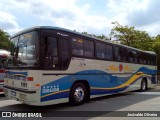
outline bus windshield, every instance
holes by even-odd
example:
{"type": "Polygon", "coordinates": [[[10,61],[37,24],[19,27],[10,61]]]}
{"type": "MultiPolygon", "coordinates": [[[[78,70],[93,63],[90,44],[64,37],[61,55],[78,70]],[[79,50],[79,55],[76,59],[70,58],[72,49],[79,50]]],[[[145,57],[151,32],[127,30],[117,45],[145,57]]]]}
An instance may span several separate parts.
{"type": "Polygon", "coordinates": [[[34,67],[38,65],[38,55],[37,44],[38,46],[37,41],[37,32],[33,31],[35,32],[32,32],[24,34],[21,35],[11,39],[10,51],[11,55],[11,56],[8,62],[8,67],[34,67]]]}

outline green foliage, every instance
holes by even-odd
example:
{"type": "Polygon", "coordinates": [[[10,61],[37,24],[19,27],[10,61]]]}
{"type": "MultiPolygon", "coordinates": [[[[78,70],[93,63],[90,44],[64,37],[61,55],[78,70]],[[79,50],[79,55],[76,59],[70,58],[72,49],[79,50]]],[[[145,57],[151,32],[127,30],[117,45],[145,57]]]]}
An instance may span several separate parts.
{"type": "Polygon", "coordinates": [[[154,38],[155,40],[155,41],[153,45],[154,52],[156,52],[157,56],[157,65],[159,70],[160,68],[160,35],[158,35],[154,38]]]}
{"type": "Polygon", "coordinates": [[[157,56],[157,65],[159,70],[160,68],[160,35],[156,36],[157,37],[152,37],[147,33],[145,32],[147,31],[141,31],[137,30],[133,27],[123,26],[118,23],[118,22],[114,22],[112,23],[114,26],[111,31],[110,36],[114,38],[115,38],[120,41],[120,43],[125,45],[133,47],[144,50],[148,51],[152,51],[156,52],[157,56]]]}
{"type": "Polygon", "coordinates": [[[112,37],[113,37],[120,41],[120,43],[125,45],[130,46],[144,50],[151,50],[149,51],[153,50],[152,43],[153,45],[154,40],[153,38],[149,36],[149,34],[144,31],[135,30],[135,28],[133,27],[123,26],[121,25],[117,22],[115,22],[111,23],[115,25],[112,29],[110,34],[111,36],[112,37]]]}
{"type": "Polygon", "coordinates": [[[10,37],[8,33],[3,31],[4,30],[0,29],[0,49],[6,49],[7,50],[10,42],[9,40],[9,36],[10,37]]]}
{"type": "Polygon", "coordinates": [[[104,34],[100,35],[90,34],[86,32],[82,32],[82,34],[86,35],[97,38],[104,40],[110,40],[107,36],[103,35],[104,34]]]}

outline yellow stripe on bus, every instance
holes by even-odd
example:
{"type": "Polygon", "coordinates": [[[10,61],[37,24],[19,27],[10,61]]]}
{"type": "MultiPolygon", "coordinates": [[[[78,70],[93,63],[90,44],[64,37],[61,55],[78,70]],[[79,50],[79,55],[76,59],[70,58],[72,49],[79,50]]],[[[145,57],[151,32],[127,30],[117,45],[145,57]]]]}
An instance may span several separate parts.
{"type": "Polygon", "coordinates": [[[132,76],[133,77],[128,80],[128,81],[121,85],[115,87],[109,88],[101,88],[95,87],[91,87],[91,89],[99,89],[108,90],[112,90],[122,88],[127,86],[134,82],[136,79],[144,75],[145,74],[141,75],[136,75],[136,74],[132,76]]]}
{"type": "Polygon", "coordinates": [[[56,92],[54,92],[40,97],[43,98],[51,95],[58,94],[64,92],[66,92],[70,90],[71,89],[66,89],[68,90],[64,90],[56,92]]]}
{"type": "Polygon", "coordinates": [[[22,76],[26,77],[26,75],[20,74],[14,74],[12,75],[18,76],[22,76]]]}
{"type": "MultiPolygon", "coordinates": [[[[136,79],[142,76],[147,75],[145,74],[138,75],[136,74],[132,76],[133,77],[128,80],[128,81],[121,85],[115,87],[109,88],[105,88],[91,87],[91,89],[107,90],[112,90],[122,88],[127,86],[134,82],[136,79]]],[[[71,89],[66,89],[68,90],[64,90],[56,92],[54,92],[43,96],[40,98],[43,98],[51,95],[58,94],[60,93],[69,91],[71,89]]]]}

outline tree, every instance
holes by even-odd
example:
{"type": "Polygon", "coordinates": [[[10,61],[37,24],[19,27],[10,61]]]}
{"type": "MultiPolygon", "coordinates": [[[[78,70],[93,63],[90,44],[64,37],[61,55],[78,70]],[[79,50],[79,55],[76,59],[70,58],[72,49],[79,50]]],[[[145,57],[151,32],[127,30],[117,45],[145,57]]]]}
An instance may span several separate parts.
{"type": "Polygon", "coordinates": [[[0,49],[6,49],[7,50],[10,42],[9,39],[10,35],[9,37],[9,34],[1,29],[0,30],[0,49]]]}
{"type": "MultiPolygon", "coordinates": [[[[158,70],[160,70],[160,35],[158,35],[155,37],[155,41],[153,45],[154,52],[156,52],[157,56],[157,62],[158,70]]],[[[160,72],[159,73],[160,75],[160,72]]]]}
{"type": "Polygon", "coordinates": [[[149,34],[144,31],[135,30],[135,28],[133,27],[123,26],[121,25],[117,22],[115,22],[111,23],[115,25],[112,29],[110,35],[110,36],[115,38],[115,39],[120,41],[120,43],[125,45],[130,46],[144,50],[153,50],[153,44],[154,40],[153,38],[149,36],[149,34]]]}
{"type": "Polygon", "coordinates": [[[107,36],[103,35],[104,34],[100,35],[90,34],[86,32],[82,32],[82,34],[86,35],[100,39],[105,40],[110,40],[107,36]]]}

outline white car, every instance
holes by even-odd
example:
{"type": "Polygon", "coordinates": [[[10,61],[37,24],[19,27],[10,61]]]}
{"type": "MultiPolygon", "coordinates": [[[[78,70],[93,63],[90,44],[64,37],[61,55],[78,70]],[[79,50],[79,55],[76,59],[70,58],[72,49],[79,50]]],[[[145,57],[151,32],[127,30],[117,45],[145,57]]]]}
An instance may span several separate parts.
{"type": "Polygon", "coordinates": [[[0,94],[4,94],[3,88],[4,82],[5,69],[4,68],[2,63],[0,63],[0,94]]]}

